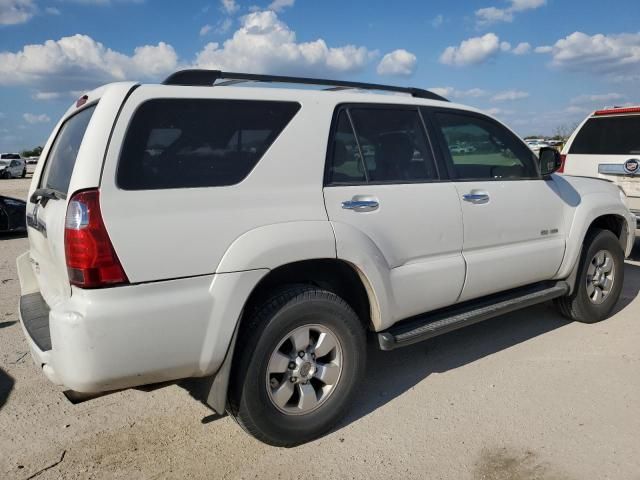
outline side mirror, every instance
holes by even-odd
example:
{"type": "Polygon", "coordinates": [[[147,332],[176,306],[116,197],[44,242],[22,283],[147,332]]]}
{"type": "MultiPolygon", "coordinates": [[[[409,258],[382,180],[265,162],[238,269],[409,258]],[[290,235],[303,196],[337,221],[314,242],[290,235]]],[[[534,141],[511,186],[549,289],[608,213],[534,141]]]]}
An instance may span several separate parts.
{"type": "Polygon", "coordinates": [[[562,165],[561,155],[556,149],[549,147],[542,147],[539,152],[539,159],[540,169],[542,176],[546,176],[550,175],[554,173],[560,169],[562,165]]]}

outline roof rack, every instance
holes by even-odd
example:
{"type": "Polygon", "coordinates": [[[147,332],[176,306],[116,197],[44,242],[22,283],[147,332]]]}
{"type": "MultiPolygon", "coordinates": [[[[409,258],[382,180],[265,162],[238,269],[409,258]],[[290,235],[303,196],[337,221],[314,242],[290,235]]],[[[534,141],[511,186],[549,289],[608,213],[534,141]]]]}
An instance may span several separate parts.
{"type": "Polygon", "coordinates": [[[188,69],[175,72],[163,81],[163,85],[202,86],[214,86],[217,80],[228,80],[223,83],[228,85],[244,81],[273,83],[287,83],[324,86],[337,87],[337,89],[345,89],[349,88],[370,90],[389,91],[409,94],[417,98],[421,98],[444,101],[449,101],[439,95],[424,89],[409,87],[401,87],[388,85],[345,81],[303,77],[283,76],[243,73],[226,72],[218,70],[188,69]]]}

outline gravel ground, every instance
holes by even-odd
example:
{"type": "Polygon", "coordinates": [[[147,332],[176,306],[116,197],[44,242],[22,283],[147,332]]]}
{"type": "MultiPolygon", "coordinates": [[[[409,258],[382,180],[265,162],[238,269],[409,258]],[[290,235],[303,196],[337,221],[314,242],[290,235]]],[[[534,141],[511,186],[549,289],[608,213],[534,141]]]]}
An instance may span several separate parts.
{"type": "MultiPolygon", "coordinates": [[[[312,443],[289,450],[265,446],[245,434],[229,417],[217,418],[205,406],[193,399],[185,386],[173,385],[150,392],[128,390],[72,406],[32,363],[16,314],[19,289],[14,261],[27,247],[26,237],[0,237],[0,473],[0,478],[16,479],[91,478],[334,478],[527,479],[640,479],[640,298],[640,247],[634,253],[635,261],[627,261],[624,293],[614,317],[595,326],[566,322],[547,304],[504,316],[430,341],[393,352],[370,351],[367,380],[349,417],[332,433],[312,443]]],[[[0,193],[25,198],[29,180],[0,180],[0,193]]]]}

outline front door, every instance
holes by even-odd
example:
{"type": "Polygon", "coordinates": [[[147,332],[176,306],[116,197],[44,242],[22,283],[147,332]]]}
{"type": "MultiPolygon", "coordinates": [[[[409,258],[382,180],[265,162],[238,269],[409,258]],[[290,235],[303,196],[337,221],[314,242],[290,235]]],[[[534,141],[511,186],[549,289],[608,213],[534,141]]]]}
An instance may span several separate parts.
{"type": "Polygon", "coordinates": [[[440,180],[434,157],[419,110],[415,107],[393,106],[352,105],[340,107],[334,122],[324,192],[326,208],[336,234],[338,257],[349,256],[357,264],[358,250],[365,245],[350,245],[351,239],[357,237],[374,244],[380,255],[379,261],[391,291],[383,293],[389,297],[389,318],[382,319],[385,324],[454,303],[460,294],[464,280],[465,268],[462,256],[462,219],[457,191],[452,183],[440,180]]]}
{"type": "Polygon", "coordinates": [[[442,150],[462,206],[464,229],[463,255],[467,265],[467,275],[460,301],[466,300],[552,278],[560,266],[564,253],[566,233],[563,228],[563,202],[554,189],[553,181],[541,179],[535,156],[525,144],[505,127],[490,118],[474,113],[442,109],[430,113],[441,142],[442,150]]]}

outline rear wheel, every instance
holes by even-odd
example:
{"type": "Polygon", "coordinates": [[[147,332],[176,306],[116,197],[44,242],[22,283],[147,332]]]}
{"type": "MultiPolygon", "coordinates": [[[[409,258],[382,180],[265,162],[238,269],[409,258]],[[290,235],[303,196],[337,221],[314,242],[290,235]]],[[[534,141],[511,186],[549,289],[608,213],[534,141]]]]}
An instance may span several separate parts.
{"type": "Polygon", "coordinates": [[[588,233],[583,246],[575,288],[571,295],[556,300],[556,304],[560,312],[569,319],[586,323],[595,323],[608,317],[619,299],[624,279],[624,253],[617,238],[611,231],[598,229],[594,229],[588,233]]]}
{"type": "Polygon", "coordinates": [[[254,310],[249,321],[241,331],[237,346],[229,398],[230,411],[242,428],[261,441],[275,446],[294,446],[311,440],[327,432],[339,421],[350,406],[365,368],[366,344],[364,328],[355,313],[345,301],[333,293],[312,286],[294,285],[276,292],[254,310]]]}
{"type": "Polygon", "coordinates": [[[11,178],[11,176],[10,172],[6,169],[2,172],[1,177],[2,178],[7,179],[11,178]]]}

